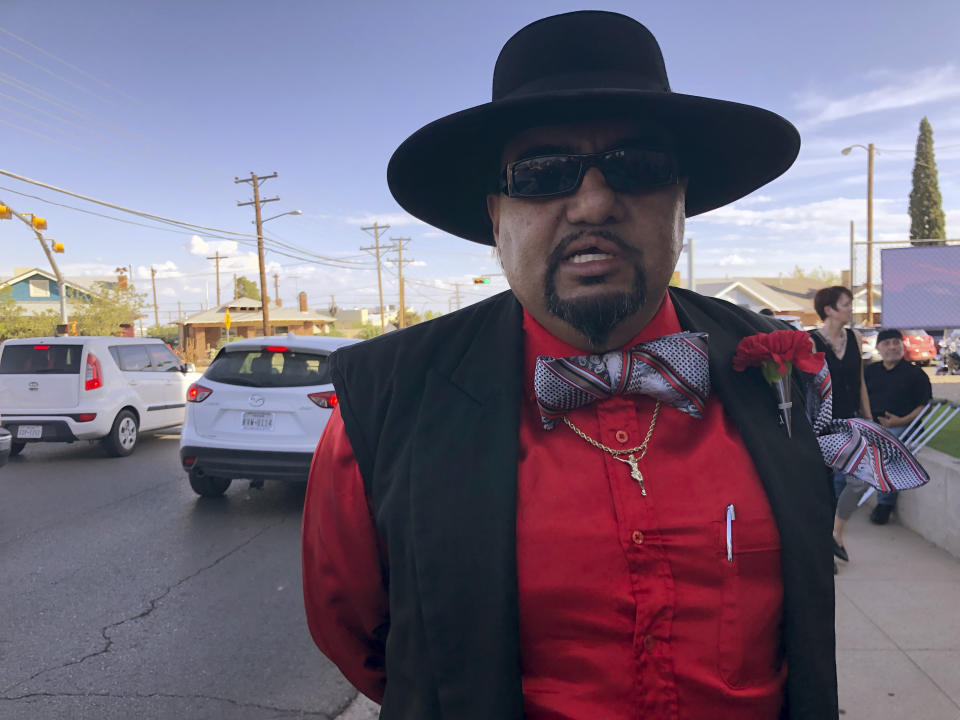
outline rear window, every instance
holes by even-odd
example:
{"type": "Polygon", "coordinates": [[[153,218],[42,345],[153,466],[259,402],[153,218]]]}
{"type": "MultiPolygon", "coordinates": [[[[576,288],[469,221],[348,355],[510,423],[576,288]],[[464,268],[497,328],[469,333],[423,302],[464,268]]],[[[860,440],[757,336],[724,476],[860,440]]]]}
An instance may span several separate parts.
{"type": "Polygon", "coordinates": [[[244,348],[231,351],[221,351],[203,376],[215,382],[256,387],[292,387],[328,384],[330,380],[327,356],[318,353],[291,350],[281,351],[270,351],[259,348],[244,348]]]}
{"type": "Polygon", "coordinates": [[[5,347],[0,358],[0,374],[79,374],[83,345],[68,345],[62,344],[38,345],[14,344],[5,347]]]}

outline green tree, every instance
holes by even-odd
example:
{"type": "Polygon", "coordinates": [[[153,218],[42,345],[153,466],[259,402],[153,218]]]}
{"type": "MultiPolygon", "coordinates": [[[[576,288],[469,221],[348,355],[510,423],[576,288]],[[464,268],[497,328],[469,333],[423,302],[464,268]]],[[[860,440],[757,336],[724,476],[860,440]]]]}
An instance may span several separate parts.
{"type": "Polygon", "coordinates": [[[71,315],[69,320],[77,322],[79,335],[95,335],[110,336],[120,334],[122,324],[133,324],[136,318],[140,317],[145,304],[145,296],[137,293],[132,289],[120,289],[116,284],[96,283],[93,289],[94,296],[81,302],[71,315]]]}
{"type": "Polygon", "coordinates": [[[146,329],[146,334],[151,337],[157,337],[162,339],[167,343],[174,346],[179,343],[179,330],[177,324],[169,324],[165,325],[154,325],[146,329]]]}
{"type": "Polygon", "coordinates": [[[805,270],[796,264],[791,276],[796,279],[808,279],[817,281],[829,285],[838,285],[840,282],[840,276],[835,272],[829,271],[818,265],[815,269],[809,271],[805,270]]]}
{"type": "Polygon", "coordinates": [[[49,310],[36,314],[30,313],[25,310],[13,299],[10,289],[0,293],[0,341],[10,338],[21,337],[49,337],[55,335],[57,325],[60,321],[59,313],[49,310]]]}
{"type": "Polygon", "coordinates": [[[410,310],[406,310],[404,315],[405,325],[408,327],[419,323],[423,321],[423,317],[418,313],[414,311],[410,310]]]}
{"type": "Polygon", "coordinates": [[[433,311],[431,310],[427,310],[424,315],[424,321],[434,319],[442,316],[442,313],[433,311]]]}
{"type": "Polygon", "coordinates": [[[248,279],[244,276],[239,276],[237,279],[237,292],[239,297],[246,297],[261,300],[261,297],[257,285],[254,281],[248,279]]]}
{"type": "Polygon", "coordinates": [[[379,325],[374,325],[370,323],[366,323],[362,328],[356,337],[363,339],[369,339],[381,335],[382,331],[379,325]]]}
{"type": "Polygon", "coordinates": [[[945,216],[942,206],[942,199],[938,184],[938,174],[935,160],[932,127],[925,116],[921,121],[916,145],[915,160],[912,177],[912,188],[909,198],[909,212],[911,220],[910,239],[946,239],[945,216]]]}

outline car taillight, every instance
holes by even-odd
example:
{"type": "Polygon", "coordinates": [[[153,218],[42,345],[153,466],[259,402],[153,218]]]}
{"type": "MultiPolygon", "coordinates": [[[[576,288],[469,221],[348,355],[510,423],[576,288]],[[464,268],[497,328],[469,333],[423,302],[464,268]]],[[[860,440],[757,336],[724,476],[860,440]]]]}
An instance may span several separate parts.
{"type": "Polygon", "coordinates": [[[88,422],[93,421],[96,417],[96,413],[82,413],[75,416],[76,422],[88,422]]]}
{"type": "Polygon", "coordinates": [[[334,409],[338,404],[338,399],[336,393],[333,391],[312,393],[308,394],[308,398],[318,406],[327,409],[334,409]]]}
{"type": "Polygon", "coordinates": [[[182,459],[182,464],[184,468],[188,470],[192,468],[196,461],[196,456],[187,456],[182,459]]]}
{"type": "Polygon", "coordinates": [[[288,347],[282,346],[266,346],[262,349],[267,352],[280,353],[284,353],[288,352],[288,347]]]}
{"type": "Polygon", "coordinates": [[[187,402],[201,403],[212,394],[213,390],[197,383],[192,383],[188,388],[186,398],[187,402]]]}
{"type": "Polygon", "coordinates": [[[103,381],[101,365],[96,356],[92,353],[88,353],[86,358],[85,381],[85,390],[89,391],[95,389],[102,387],[103,381]]]}

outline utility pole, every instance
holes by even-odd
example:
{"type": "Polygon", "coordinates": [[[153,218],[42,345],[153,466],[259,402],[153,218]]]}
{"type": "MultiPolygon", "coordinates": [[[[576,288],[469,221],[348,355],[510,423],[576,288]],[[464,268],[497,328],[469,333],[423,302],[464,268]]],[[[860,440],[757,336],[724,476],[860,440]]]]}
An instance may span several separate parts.
{"type": "Polygon", "coordinates": [[[390,225],[380,225],[375,221],[374,226],[360,228],[365,232],[374,231],[375,245],[373,248],[361,248],[361,250],[368,251],[374,251],[377,265],[378,285],[380,310],[381,328],[382,333],[385,329],[384,307],[383,298],[381,268],[381,260],[379,240],[381,230],[389,229],[390,225]]]}
{"type": "Polygon", "coordinates": [[[269,336],[269,300],[266,285],[266,278],[264,258],[261,205],[267,202],[278,201],[279,197],[270,198],[261,200],[259,194],[259,186],[261,182],[278,177],[276,172],[268,176],[259,177],[251,171],[250,178],[240,179],[235,177],[235,183],[250,182],[253,188],[254,201],[241,204],[238,200],[238,206],[254,205],[257,236],[257,243],[259,267],[263,332],[263,336],[269,336]]]}
{"type": "Polygon", "coordinates": [[[854,222],[852,219],[850,222],[850,287],[851,293],[855,293],[855,245],[854,222]]]}
{"type": "Polygon", "coordinates": [[[233,275],[233,298],[235,301],[238,297],[238,290],[237,275],[235,272],[233,275]]]}
{"type": "Polygon", "coordinates": [[[404,260],[402,255],[403,249],[407,243],[411,242],[411,238],[390,238],[395,245],[395,249],[397,253],[397,257],[396,261],[398,270],[400,315],[398,327],[403,329],[406,325],[405,314],[405,286],[403,276],[403,267],[404,263],[411,263],[412,259],[404,260]]]}
{"type": "Polygon", "coordinates": [[[207,257],[208,260],[215,260],[216,274],[216,300],[218,308],[221,302],[219,274],[220,275],[219,267],[221,259],[228,259],[229,256],[220,256],[219,251],[217,250],[214,257],[207,257]]]}
{"type": "Polygon", "coordinates": [[[177,305],[178,303],[177,318],[178,323],[182,322],[182,316],[181,301],[178,300],[177,305]]]}
{"type": "Polygon", "coordinates": [[[279,276],[278,273],[274,273],[273,278],[274,278],[275,292],[275,303],[278,307],[280,306],[279,293],[279,287],[278,280],[279,276]]]}
{"type": "Polygon", "coordinates": [[[687,251],[688,269],[688,289],[695,292],[696,286],[694,272],[694,239],[690,236],[682,247],[682,249],[687,251]]]}
{"type": "Polygon", "coordinates": [[[157,299],[156,284],[156,272],[155,268],[151,265],[151,278],[153,291],[153,295],[155,315],[155,325],[159,327],[159,319],[157,299]]]}
{"type": "Polygon", "coordinates": [[[460,289],[461,283],[454,283],[455,293],[455,301],[457,310],[461,309],[461,302],[460,289]]]}

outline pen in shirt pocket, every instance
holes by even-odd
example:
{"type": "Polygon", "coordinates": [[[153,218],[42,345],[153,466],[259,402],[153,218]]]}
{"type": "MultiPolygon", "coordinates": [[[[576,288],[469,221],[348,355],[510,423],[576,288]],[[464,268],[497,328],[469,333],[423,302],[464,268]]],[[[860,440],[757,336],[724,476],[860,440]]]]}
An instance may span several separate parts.
{"type": "Polygon", "coordinates": [[[726,539],[727,559],[731,564],[733,561],[733,547],[732,530],[733,522],[736,518],[734,504],[729,504],[726,509],[726,539]]]}

